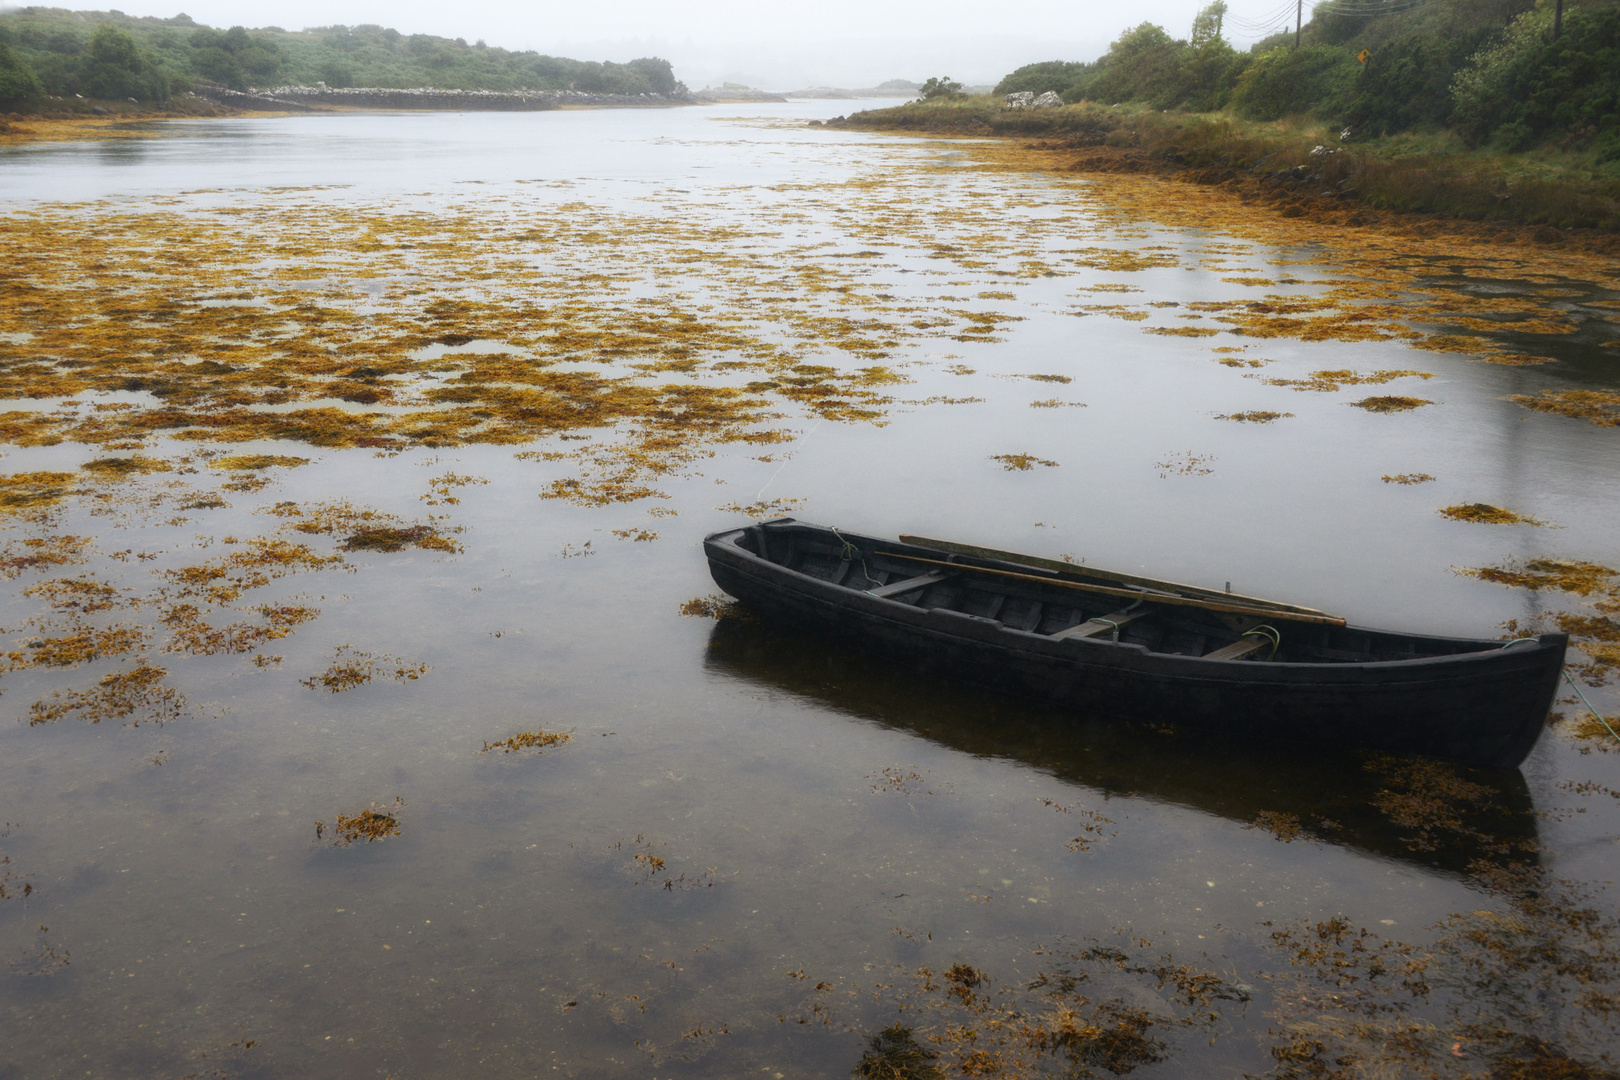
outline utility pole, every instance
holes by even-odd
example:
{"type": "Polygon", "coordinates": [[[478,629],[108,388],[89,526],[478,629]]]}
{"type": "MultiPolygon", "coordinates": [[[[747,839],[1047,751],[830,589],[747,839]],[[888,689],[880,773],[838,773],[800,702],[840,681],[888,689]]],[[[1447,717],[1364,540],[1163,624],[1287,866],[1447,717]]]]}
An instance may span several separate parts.
{"type": "MultiPolygon", "coordinates": [[[[1303,0],[1297,0],[1296,13],[1296,31],[1295,50],[1299,47],[1301,38],[1302,12],[1303,0]]],[[[1561,12],[1561,6],[1562,0],[1558,0],[1561,12]]],[[[1555,39],[1557,34],[1555,27],[1555,39]]]]}

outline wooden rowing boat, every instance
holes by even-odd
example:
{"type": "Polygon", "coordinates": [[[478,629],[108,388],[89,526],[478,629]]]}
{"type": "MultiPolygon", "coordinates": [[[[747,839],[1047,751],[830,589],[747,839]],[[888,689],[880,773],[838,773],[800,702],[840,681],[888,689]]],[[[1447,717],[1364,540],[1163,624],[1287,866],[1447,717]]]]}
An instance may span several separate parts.
{"type": "Polygon", "coordinates": [[[1528,755],[1545,724],[1563,662],[1567,635],[1546,634],[1506,646],[1499,640],[1441,638],[1358,628],[1316,609],[916,537],[891,542],[785,518],[712,534],[703,546],[718,586],[758,611],[838,634],[849,643],[943,675],[1061,702],[1094,716],[1165,721],[1221,735],[1420,754],[1491,767],[1515,768],[1528,755]]]}

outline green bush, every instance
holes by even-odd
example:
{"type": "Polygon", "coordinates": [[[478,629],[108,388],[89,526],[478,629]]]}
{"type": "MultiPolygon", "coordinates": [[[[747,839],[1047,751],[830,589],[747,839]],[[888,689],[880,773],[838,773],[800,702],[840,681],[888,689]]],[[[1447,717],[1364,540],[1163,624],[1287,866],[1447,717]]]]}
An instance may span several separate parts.
{"type": "Polygon", "coordinates": [[[1450,85],[1472,55],[1493,36],[1488,30],[1480,29],[1444,36],[1414,33],[1397,38],[1372,51],[1368,61],[1358,74],[1348,110],[1349,118],[1365,126],[1370,134],[1389,134],[1417,126],[1443,126],[1450,112],[1450,85]]]}
{"type": "Polygon", "coordinates": [[[1181,53],[1186,44],[1173,39],[1162,27],[1145,22],[1121,35],[1097,63],[1098,72],[1073,89],[1076,97],[1107,103],[1144,101],[1160,108],[1173,104],[1178,84],[1177,73],[1181,53]]]}
{"type": "Polygon", "coordinates": [[[13,106],[37,99],[43,94],[43,88],[40,81],[30,66],[14,53],[4,42],[0,42],[0,106],[13,106]]]}
{"type": "Polygon", "coordinates": [[[1552,12],[1545,3],[1517,18],[1497,46],[1480,51],[1452,82],[1453,121],[1461,133],[1475,144],[1488,141],[1506,150],[1521,150],[1554,137],[1593,145],[1602,160],[1620,160],[1620,132],[1616,118],[1620,111],[1620,6],[1566,9],[1561,38],[1551,39],[1552,12]]]}
{"type": "Polygon", "coordinates": [[[133,98],[137,100],[163,100],[170,96],[169,81],[129,34],[103,23],[92,35],[88,55],[83,65],[80,82],[89,97],[104,99],[133,98]]]}
{"type": "Polygon", "coordinates": [[[1230,101],[1236,113],[1249,119],[1274,120],[1293,114],[1327,115],[1342,112],[1354,87],[1359,67],[1357,60],[1341,48],[1323,45],[1308,45],[1296,49],[1278,48],[1261,55],[1239,76],[1230,101]]]}
{"type": "Polygon", "coordinates": [[[1054,92],[1066,97],[1070,89],[1090,76],[1097,69],[1095,64],[1055,60],[1027,65],[1019,68],[1003,78],[995,87],[994,94],[998,96],[1027,91],[1039,95],[1046,92],[1054,92]]]}

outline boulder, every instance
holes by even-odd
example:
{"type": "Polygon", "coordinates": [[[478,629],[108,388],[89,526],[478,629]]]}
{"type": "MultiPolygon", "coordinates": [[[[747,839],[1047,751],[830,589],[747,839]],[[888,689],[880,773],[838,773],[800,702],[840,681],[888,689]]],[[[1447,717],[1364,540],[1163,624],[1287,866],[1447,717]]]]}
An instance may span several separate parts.
{"type": "Polygon", "coordinates": [[[1007,94],[1004,99],[1005,106],[1010,109],[1025,109],[1033,107],[1036,99],[1032,91],[1021,91],[1007,94]]]}
{"type": "Polygon", "coordinates": [[[1043,93],[1034,99],[1032,108],[1046,108],[1059,107],[1063,105],[1063,100],[1056,92],[1048,91],[1043,93]]]}

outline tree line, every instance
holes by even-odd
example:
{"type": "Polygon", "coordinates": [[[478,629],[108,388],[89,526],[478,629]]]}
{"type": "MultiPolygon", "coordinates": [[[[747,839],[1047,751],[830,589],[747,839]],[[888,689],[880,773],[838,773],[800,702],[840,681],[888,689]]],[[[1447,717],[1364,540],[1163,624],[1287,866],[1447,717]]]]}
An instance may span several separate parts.
{"type": "Polygon", "coordinates": [[[666,60],[648,57],[624,63],[582,61],[422,34],[408,35],[380,26],[332,26],[290,31],[278,27],[214,29],[181,15],[166,19],[129,17],[119,12],[73,12],[62,9],[30,7],[0,13],[0,107],[24,107],[43,98],[81,96],[91,99],[161,101],[206,82],[244,91],[288,84],[472,90],[573,90],[602,94],[669,94],[684,91],[666,60]]]}
{"type": "Polygon", "coordinates": [[[1067,102],[1126,103],[1199,112],[1227,110],[1250,120],[1270,121],[1297,114],[1341,123],[1371,135],[1389,135],[1409,130],[1454,132],[1469,144],[1514,152],[1544,146],[1591,152],[1599,165],[1620,173],[1620,0],[1417,0],[1324,0],[1298,34],[1291,27],[1240,53],[1224,37],[1227,3],[1217,0],[1199,13],[1187,38],[1179,39],[1148,22],[1123,33],[1102,57],[1089,63],[1054,61],[1020,67],[1001,81],[996,93],[1055,91],[1067,102]]]}

